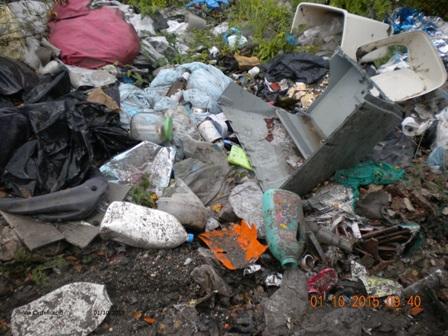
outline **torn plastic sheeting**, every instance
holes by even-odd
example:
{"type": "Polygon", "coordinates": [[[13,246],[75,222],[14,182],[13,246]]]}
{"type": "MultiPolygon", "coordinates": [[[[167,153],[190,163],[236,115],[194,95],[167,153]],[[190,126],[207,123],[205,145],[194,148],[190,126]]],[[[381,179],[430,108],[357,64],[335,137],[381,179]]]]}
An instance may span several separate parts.
{"type": "Polygon", "coordinates": [[[222,93],[230,83],[231,79],[223,74],[220,70],[213,66],[198,62],[194,62],[181,65],[174,68],[161,70],[151,83],[149,87],[153,89],[156,88],[165,87],[167,88],[173,84],[177,79],[181,77],[184,72],[188,71],[191,73],[187,84],[187,89],[197,89],[217,101],[222,93]]]}
{"type": "Polygon", "coordinates": [[[56,19],[49,22],[50,34],[49,36],[50,42],[61,50],[61,58],[64,63],[92,69],[98,68],[107,64],[111,64],[118,63],[123,65],[130,64],[139,53],[139,40],[135,29],[123,20],[123,15],[119,10],[106,7],[92,10],[88,8],[90,0],[83,0],[79,1],[69,0],[67,4],[55,6],[54,11],[56,15],[56,19]]]}
{"type": "Polygon", "coordinates": [[[20,61],[16,61],[12,59],[0,56],[0,95],[6,96],[10,96],[15,94],[22,93],[26,92],[33,88],[38,82],[38,77],[34,71],[26,65],[20,61]]]}
{"type": "Polygon", "coordinates": [[[426,161],[428,166],[432,169],[436,171],[441,172],[443,173],[448,171],[448,148],[438,147],[431,152],[426,161]]]}
{"type": "Polygon", "coordinates": [[[117,80],[116,76],[117,74],[117,69],[112,65],[108,65],[104,67],[97,69],[88,69],[76,66],[65,65],[69,71],[70,79],[72,86],[76,89],[83,86],[101,87],[109,85],[115,83],[117,80]]]}
{"type": "Polygon", "coordinates": [[[157,208],[175,216],[186,228],[197,231],[203,231],[207,222],[208,214],[207,210],[199,199],[185,197],[189,195],[178,193],[180,194],[175,194],[170,197],[162,197],[157,200],[157,208]]]}
{"type": "Polygon", "coordinates": [[[233,224],[231,228],[228,229],[218,230],[202,233],[199,237],[212,251],[215,257],[227,268],[231,270],[242,269],[251,263],[255,262],[267,249],[268,247],[260,243],[257,239],[257,231],[256,226],[247,224],[244,220],[239,225],[233,224]]]}
{"type": "Polygon", "coordinates": [[[36,215],[40,220],[51,221],[62,221],[84,219],[91,215],[98,205],[108,186],[105,178],[100,175],[91,178],[81,185],[76,187],[63,190],[45,195],[23,199],[13,198],[0,198],[0,210],[19,215],[36,215]]]}
{"type": "Polygon", "coordinates": [[[25,105],[17,110],[28,117],[36,139],[30,137],[27,142],[15,150],[6,167],[3,176],[3,180],[6,186],[11,189],[14,195],[25,197],[45,194],[80,185],[84,182],[91,167],[95,167],[97,161],[107,159],[128,148],[135,143],[119,125],[119,114],[108,112],[104,106],[86,102],[82,93],[74,93],[66,96],[62,100],[52,101],[36,104],[25,105]]]}
{"type": "Polygon", "coordinates": [[[109,181],[117,183],[134,184],[138,182],[146,174],[152,186],[158,189],[167,187],[169,184],[173,167],[176,151],[174,147],[162,147],[147,141],[143,141],[134,147],[124,152],[117,155],[104,165],[100,167],[100,170],[109,181]]]}
{"type": "Polygon", "coordinates": [[[32,336],[43,335],[53,336],[68,335],[88,335],[98,327],[106,317],[112,305],[111,301],[104,285],[86,282],[74,282],[61,287],[27,304],[14,309],[11,316],[11,330],[13,336],[26,335],[32,336]],[[104,314],[97,314],[94,312],[104,312],[104,314]]]}
{"type": "Polygon", "coordinates": [[[48,100],[52,100],[57,99],[70,92],[72,88],[71,85],[68,71],[63,67],[57,71],[53,73],[40,76],[39,81],[33,88],[23,95],[23,98],[27,104],[43,102],[48,100]]]}
{"type": "Polygon", "coordinates": [[[229,202],[237,216],[250,224],[256,224],[258,236],[261,238],[265,238],[265,229],[264,225],[262,204],[263,196],[263,192],[256,182],[249,181],[233,188],[229,197],[229,202]]]}
{"type": "Polygon", "coordinates": [[[180,222],[173,216],[165,212],[126,202],[113,202],[109,206],[101,223],[101,232],[103,236],[131,246],[150,249],[155,248],[175,248],[191,238],[187,233],[180,222]]]}
{"type": "Polygon", "coordinates": [[[324,295],[335,286],[338,280],[337,274],[335,270],[331,268],[325,268],[319,272],[308,279],[307,282],[308,293],[313,294],[324,295]]]}
{"type": "Polygon", "coordinates": [[[185,181],[185,182],[190,188],[201,200],[207,206],[216,197],[217,197],[226,182],[226,177],[230,169],[228,166],[223,165],[219,162],[213,163],[207,163],[193,158],[189,158],[178,162],[174,165],[175,175],[185,181]],[[213,180],[213,184],[209,182],[213,180]]]}
{"type": "Polygon", "coordinates": [[[336,182],[348,187],[352,188],[355,199],[359,199],[359,187],[374,184],[385,185],[397,182],[403,178],[405,174],[404,170],[385,163],[363,162],[352,168],[337,171],[334,178],[336,182]]]}
{"type": "Polygon", "coordinates": [[[265,65],[266,71],[266,79],[271,82],[277,82],[283,79],[289,79],[298,82],[303,82],[307,84],[311,84],[317,81],[327,74],[329,67],[329,62],[318,56],[302,53],[291,53],[278,56],[265,65]]]}
{"type": "Polygon", "coordinates": [[[0,175],[3,174],[4,169],[16,149],[23,145],[28,139],[31,134],[31,130],[26,113],[14,107],[5,107],[0,109],[0,133],[2,136],[2,144],[0,147],[0,175]]]}

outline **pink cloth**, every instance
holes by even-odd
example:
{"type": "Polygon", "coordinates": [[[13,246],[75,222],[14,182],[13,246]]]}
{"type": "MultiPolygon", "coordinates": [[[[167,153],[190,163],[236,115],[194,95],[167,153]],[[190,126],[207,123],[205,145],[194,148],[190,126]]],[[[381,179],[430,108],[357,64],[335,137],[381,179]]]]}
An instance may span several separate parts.
{"type": "Polygon", "coordinates": [[[131,64],[139,52],[139,40],[135,29],[124,20],[122,14],[119,10],[106,7],[98,9],[93,9],[87,8],[91,0],[70,0],[66,5],[57,5],[55,8],[56,17],[49,24],[50,32],[49,39],[52,44],[61,50],[61,59],[65,64],[78,66],[93,69],[101,67],[105,65],[117,63],[121,65],[131,64]]]}

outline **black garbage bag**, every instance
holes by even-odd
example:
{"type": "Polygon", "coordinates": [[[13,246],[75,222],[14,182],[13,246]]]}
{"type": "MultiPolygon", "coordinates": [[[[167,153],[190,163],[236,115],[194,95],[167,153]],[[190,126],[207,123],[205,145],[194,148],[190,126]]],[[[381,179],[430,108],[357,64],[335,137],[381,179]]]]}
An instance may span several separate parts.
{"type": "Polygon", "coordinates": [[[29,67],[24,63],[0,56],[0,95],[7,96],[11,96],[16,94],[20,94],[28,91],[34,87],[38,82],[38,77],[34,70],[29,67]]]}
{"type": "Polygon", "coordinates": [[[42,220],[49,221],[61,221],[78,220],[88,218],[96,209],[108,187],[108,183],[105,177],[102,176],[99,171],[93,170],[89,174],[90,178],[80,186],[63,190],[45,195],[37,196],[29,198],[0,198],[0,210],[19,215],[32,215],[42,220]]]}
{"type": "Polygon", "coordinates": [[[33,137],[27,142],[16,150],[6,166],[2,178],[5,185],[10,188],[13,194],[22,197],[27,197],[46,194],[77,186],[84,182],[90,168],[96,166],[115,155],[135,145],[135,141],[129,138],[128,133],[120,127],[119,114],[115,112],[109,112],[105,106],[85,101],[85,95],[79,92],[65,96],[62,100],[26,105],[19,109],[28,117],[32,130],[33,137]]]}
{"type": "Polygon", "coordinates": [[[329,68],[329,62],[325,60],[321,57],[305,53],[290,53],[277,56],[264,66],[266,70],[266,77],[269,82],[277,82],[283,79],[289,79],[298,82],[303,82],[307,84],[312,84],[325,76],[329,68]]]}
{"type": "Polygon", "coordinates": [[[46,74],[39,78],[38,83],[31,89],[27,92],[22,95],[23,100],[27,103],[36,103],[51,100],[57,99],[61,97],[70,92],[72,88],[69,75],[69,71],[63,66],[59,71],[53,74],[46,74]]]}
{"type": "Polygon", "coordinates": [[[15,150],[21,146],[27,141],[31,134],[31,127],[29,123],[27,115],[21,110],[15,107],[4,107],[0,109],[0,133],[1,137],[0,154],[0,174],[2,174],[5,167],[15,150]]]}

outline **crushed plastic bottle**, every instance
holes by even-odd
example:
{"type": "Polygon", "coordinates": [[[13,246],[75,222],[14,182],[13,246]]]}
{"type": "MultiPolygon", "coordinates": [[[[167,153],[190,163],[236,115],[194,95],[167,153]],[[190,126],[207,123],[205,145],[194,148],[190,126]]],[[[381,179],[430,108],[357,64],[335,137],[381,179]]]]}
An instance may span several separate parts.
{"type": "Polygon", "coordinates": [[[162,144],[171,141],[173,138],[173,120],[171,116],[164,117],[163,115],[150,113],[138,113],[133,116],[131,120],[130,127],[130,134],[133,139],[144,141],[149,141],[156,144],[162,144]]]}
{"type": "Polygon", "coordinates": [[[304,247],[304,236],[302,233],[300,242],[297,241],[297,232],[299,228],[303,229],[304,221],[303,211],[301,198],[298,195],[288,191],[279,189],[272,189],[265,192],[263,196],[263,214],[266,232],[267,241],[269,246],[269,249],[276,259],[278,259],[284,268],[294,268],[298,266],[299,261],[298,259],[304,247]]]}
{"type": "Polygon", "coordinates": [[[101,224],[101,231],[104,236],[125,244],[136,247],[147,248],[174,248],[184,243],[184,242],[193,240],[193,236],[187,233],[181,223],[173,216],[165,212],[126,202],[112,202],[108,208],[101,224]]]}

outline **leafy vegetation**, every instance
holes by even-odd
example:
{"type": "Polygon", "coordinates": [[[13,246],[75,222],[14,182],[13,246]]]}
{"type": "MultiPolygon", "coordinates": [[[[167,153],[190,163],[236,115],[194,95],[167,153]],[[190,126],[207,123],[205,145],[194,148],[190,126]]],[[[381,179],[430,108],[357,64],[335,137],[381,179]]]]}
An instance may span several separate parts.
{"type": "Polygon", "coordinates": [[[176,0],[129,0],[126,2],[130,5],[134,6],[139,9],[139,10],[142,14],[149,15],[154,13],[157,11],[167,7],[174,6],[179,6],[183,5],[186,1],[176,0]]]}
{"type": "Polygon", "coordinates": [[[133,203],[145,206],[152,208],[156,208],[157,195],[153,192],[150,192],[151,184],[147,175],[143,175],[139,183],[131,189],[130,193],[133,203]]]}
{"type": "Polygon", "coordinates": [[[31,253],[24,249],[19,249],[16,254],[13,262],[7,263],[0,265],[0,275],[4,275],[7,277],[24,277],[28,276],[36,285],[45,285],[48,280],[47,271],[57,268],[62,269],[68,264],[61,254],[49,259],[31,253]]]}

